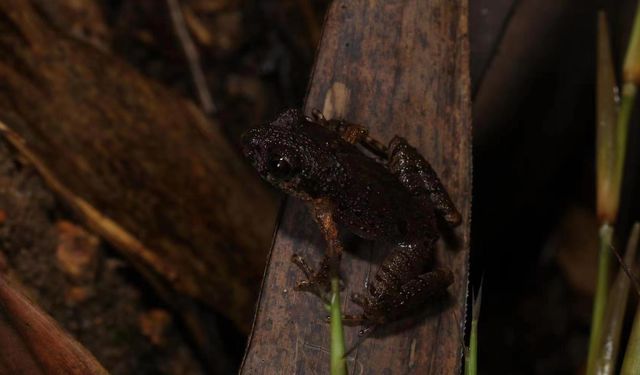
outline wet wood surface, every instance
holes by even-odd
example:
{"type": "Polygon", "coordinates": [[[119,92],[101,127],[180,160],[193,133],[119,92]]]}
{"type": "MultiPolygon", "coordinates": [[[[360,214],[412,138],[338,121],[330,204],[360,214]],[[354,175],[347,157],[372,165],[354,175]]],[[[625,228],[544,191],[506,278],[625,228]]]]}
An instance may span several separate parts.
{"type": "MultiPolygon", "coordinates": [[[[463,216],[464,223],[438,243],[438,262],[453,269],[455,276],[449,298],[429,307],[426,312],[380,329],[357,348],[348,358],[349,373],[356,374],[453,374],[460,371],[467,290],[471,181],[471,130],[470,117],[467,27],[467,2],[463,0],[412,0],[375,1],[341,0],[333,3],[328,12],[312,75],[305,108],[308,114],[312,108],[321,108],[327,117],[340,117],[367,126],[374,137],[385,142],[397,134],[406,137],[433,165],[463,216]]],[[[252,334],[241,372],[245,374],[327,374],[329,361],[329,326],[323,321],[327,314],[319,300],[311,295],[292,291],[293,285],[304,276],[289,260],[294,251],[317,265],[325,246],[319,231],[303,203],[290,198],[286,203],[275,238],[264,280],[252,334]]],[[[349,301],[349,295],[364,288],[365,279],[372,275],[389,245],[357,240],[349,240],[341,270],[346,287],[341,297],[345,312],[359,312],[358,307],[349,301]]],[[[346,328],[347,347],[357,340],[358,328],[346,328]]]]}

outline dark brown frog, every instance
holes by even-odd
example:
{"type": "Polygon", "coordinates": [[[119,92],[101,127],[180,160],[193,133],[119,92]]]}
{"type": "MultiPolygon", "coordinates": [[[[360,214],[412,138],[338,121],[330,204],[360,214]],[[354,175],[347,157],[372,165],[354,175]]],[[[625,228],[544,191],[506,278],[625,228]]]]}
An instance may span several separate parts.
{"type": "Polygon", "coordinates": [[[322,296],[328,284],[329,269],[338,267],[341,253],[334,222],[362,238],[385,242],[393,246],[367,288],[370,295],[354,294],[352,300],[364,309],[361,315],[345,315],[345,323],[374,326],[402,317],[425,303],[429,298],[444,294],[454,278],[451,270],[434,268],[435,243],[438,239],[437,216],[450,226],[459,225],[461,217],[430,164],[401,137],[395,137],[386,147],[370,138],[362,127],[337,120],[326,120],[319,111],[314,110],[312,117],[304,116],[297,110],[287,110],[271,123],[248,131],[243,137],[243,150],[262,177],[285,192],[306,201],[334,251],[328,251],[316,273],[296,254],[292,260],[307,274],[307,279],[298,283],[297,289],[314,292],[322,296]]]}

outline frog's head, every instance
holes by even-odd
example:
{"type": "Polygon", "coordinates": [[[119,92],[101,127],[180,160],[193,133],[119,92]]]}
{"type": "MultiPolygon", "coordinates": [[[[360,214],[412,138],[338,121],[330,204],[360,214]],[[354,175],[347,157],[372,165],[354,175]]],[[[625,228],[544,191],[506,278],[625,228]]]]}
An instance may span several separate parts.
{"type": "Polygon", "coordinates": [[[244,154],[250,161],[261,177],[286,192],[304,199],[308,199],[315,195],[314,190],[313,177],[317,169],[317,160],[316,144],[304,130],[305,119],[298,110],[288,110],[282,114],[273,122],[247,131],[242,138],[242,145],[244,154]]]}

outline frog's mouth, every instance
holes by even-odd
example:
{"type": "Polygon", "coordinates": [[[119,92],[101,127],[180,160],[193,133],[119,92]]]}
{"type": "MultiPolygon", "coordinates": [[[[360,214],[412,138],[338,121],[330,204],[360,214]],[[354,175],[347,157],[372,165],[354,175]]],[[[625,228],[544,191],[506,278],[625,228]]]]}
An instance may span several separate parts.
{"type": "Polygon", "coordinates": [[[299,178],[297,177],[289,181],[280,181],[273,179],[271,176],[268,180],[269,182],[278,187],[289,195],[293,196],[304,201],[308,201],[314,198],[299,188],[299,178]]]}

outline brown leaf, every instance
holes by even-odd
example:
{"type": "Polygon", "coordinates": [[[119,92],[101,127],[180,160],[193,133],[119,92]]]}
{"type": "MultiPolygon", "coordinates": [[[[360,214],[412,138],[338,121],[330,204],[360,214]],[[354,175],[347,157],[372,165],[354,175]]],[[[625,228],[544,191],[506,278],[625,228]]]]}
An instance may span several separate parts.
{"type": "Polygon", "coordinates": [[[0,276],[0,348],[0,374],[75,374],[80,375],[107,374],[107,372],[88,351],[61,329],[54,320],[13,289],[4,279],[0,276]]]}

